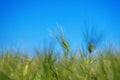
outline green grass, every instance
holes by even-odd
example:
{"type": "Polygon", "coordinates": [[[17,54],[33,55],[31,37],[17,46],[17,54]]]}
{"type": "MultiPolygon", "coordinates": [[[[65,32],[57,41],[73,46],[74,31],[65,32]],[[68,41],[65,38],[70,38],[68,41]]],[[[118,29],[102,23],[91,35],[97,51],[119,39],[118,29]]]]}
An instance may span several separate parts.
{"type": "Polygon", "coordinates": [[[86,51],[78,51],[80,50],[75,51],[71,51],[70,46],[68,42],[64,37],[62,33],[60,36],[54,35],[55,39],[61,44],[62,48],[62,50],[60,51],[58,51],[54,48],[48,47],[47,46],[40,50],[36,50],[35,53],[36,54],[32,57],[26,56],[27,55],[22,55],[22,53],[18,52],[3,50],[1,51],[0,62],[0,80],[120,80],[120,52],[116,50],[109,50],[99,51],[95,54],[99,54],[96,56],[91,56],[92,52],[90,53],[86,51]],[[85,55],[86,54],[88,55],[85,55]]]}
{"type": "MultiPolygon", "coordinates": [[[[79,56],[78,58],[78,54],[73,56],[68,56],[70,57],[66,59],[66,57],[65,56],[57,57],[59,56],[54,56],[54,51],[50,49],[48,50],[50,51],[42,51],[44,52],[37,51],[35,56],[31,58],[32,57],[29,57],[10,52],[11,51],[6,52],[2,52],[2,56],[0,58],[0,80],[119,80],[120,78],[120,59],[120,55],[119,51],[118,53],[108,51],[100,53],[97,57],[93,57],[79,56]]],[[[71,53],[74,54],[74,53],[75,52],[71,53]]],[[[78,53],[81,54],[83,53],[78,53]]]]}

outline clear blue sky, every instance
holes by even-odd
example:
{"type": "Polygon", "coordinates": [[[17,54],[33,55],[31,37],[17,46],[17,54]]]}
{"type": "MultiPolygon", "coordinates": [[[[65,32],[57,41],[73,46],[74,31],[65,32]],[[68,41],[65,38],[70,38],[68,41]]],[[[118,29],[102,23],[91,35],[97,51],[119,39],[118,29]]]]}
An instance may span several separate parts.
{"type": "Polygon", "coordinates": [[[82,35],[81,34],[83,27],[88,27],[88,28],[94,25],[97,29],[102,31],[105,35],[105,39],[107,40],[114,41],[120,43],[120,1],[114,0],[58,0],[10,0],[0,0],[0,47],[4,46],[9,47],[15,47],[19,49],[21,49],[25,48],[29,50],[30,48],[30,50],[36,47],[40,47],[43,44],[44,40],[49,41],[50,41],[48,30],[55,31],[56,27],[56,23],[60,24],[64,30],[64,31],[66,35],[70,41],[71,45],[76,46],[78,46],[81,42],[82,35]],[[86,26],[83,25],[85,24],[86,26]]]}

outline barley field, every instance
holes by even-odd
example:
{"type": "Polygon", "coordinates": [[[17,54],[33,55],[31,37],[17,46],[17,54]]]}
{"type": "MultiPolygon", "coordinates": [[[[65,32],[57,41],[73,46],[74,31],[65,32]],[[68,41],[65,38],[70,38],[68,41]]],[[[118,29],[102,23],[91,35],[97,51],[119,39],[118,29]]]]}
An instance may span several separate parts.
{"type": "Polygon", "coordinates": [[[120,51],[118,50],[108,48],[104,50],[102,50],[102,49],[96,52],[97,56],[92,56],[92,53],[94,45],[89,43],[88,50],[84,51],[80,49],[77,49],[71,50],[71,48],[69,44],[65,38],[64,38],[63,34],[58,34],[60,35],[53,35],[53,36],[60,44],[62,48],[60,51],[56,50],[56,48],[49,46],[43,47],[43,49],[37,50],[34,51],[34,55],[32,57],[18,51],[6,50],[2,49],[0,53],[0,80],[120,80],[120,51]]]}

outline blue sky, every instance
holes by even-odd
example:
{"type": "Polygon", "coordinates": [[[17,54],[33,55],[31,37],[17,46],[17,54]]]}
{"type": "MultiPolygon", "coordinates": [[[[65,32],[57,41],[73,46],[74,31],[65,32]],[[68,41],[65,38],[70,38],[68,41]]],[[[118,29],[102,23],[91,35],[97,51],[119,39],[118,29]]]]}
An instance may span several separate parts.
{"type": "Polygon", "coordinates": [[[50,36],[48,30],[54,31],[55,33],[56,29],[56,24],[58,24],[62,26],[67,37],[70,41],[71,46],[79,46],[81,43],[82,35],[81,33],[85,27],[89,29],[92,25],[93,26],[98,30],[105,33],[105,38],[104,42],[107,40],[116,42],[120,44],[120,36],[119,38],[120,31],[119,33],[120,27],[120,1],[114,0],[99,0],[101,1],[93,0],[44,0],[0,0],[0,47],[4,46],[8,48],[10,47],[14,47],[18,49],[26,49],[30,50],[36,47],[40,47],[43,43],[44,41],[49,42],[50,40],[50,36]]]}

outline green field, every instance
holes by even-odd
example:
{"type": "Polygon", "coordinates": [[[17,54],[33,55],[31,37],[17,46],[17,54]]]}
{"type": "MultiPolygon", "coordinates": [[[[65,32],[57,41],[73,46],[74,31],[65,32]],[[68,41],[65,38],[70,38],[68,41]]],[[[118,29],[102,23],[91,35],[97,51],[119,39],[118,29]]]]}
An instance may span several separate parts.
{"type": "Polygon", "coordinates": [[[63,36],[62,34],[58,35],[54,35],[54,37],[60,44],[62,48],[60,51],[53,47],[52,49],[50,46],[43,47],[43,49],[37,50],[35,50],[34,56],[30,57],[21,52],[15,51],[6,50],[2,49],[0,59],[0,80],[120,80],[120,52],[117,50],[108,48],[104,50],[100,50],[96,52],[97,56],[92,56],[93,46],[94,48],[93,44],[89,44],[88,48],[88,52],[86,48],[86,51],[79,49],[77,49],[71,50],[71,48],[67,41],[63,36]]]}

